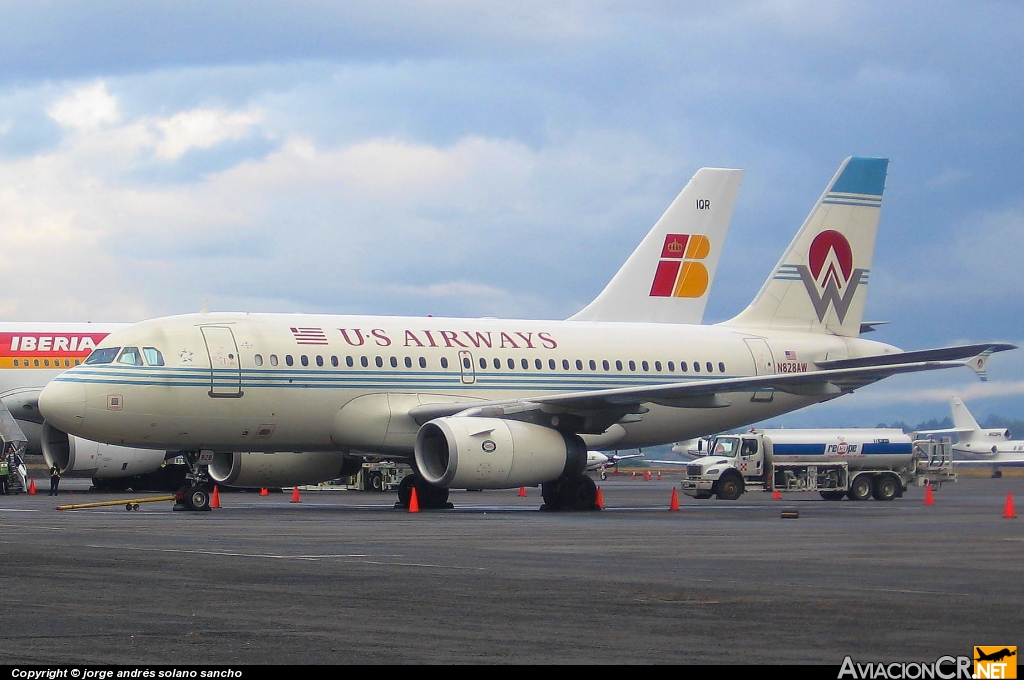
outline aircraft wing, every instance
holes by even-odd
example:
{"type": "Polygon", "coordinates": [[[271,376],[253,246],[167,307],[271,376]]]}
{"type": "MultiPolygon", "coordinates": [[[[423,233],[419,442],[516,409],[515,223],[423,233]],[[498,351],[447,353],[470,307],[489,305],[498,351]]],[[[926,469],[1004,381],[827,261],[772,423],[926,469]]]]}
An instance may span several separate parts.
{"type": "Polygon", "coordinates": [[[725,396],[730,393],[772,390],[805,396],[834,397],[895,374],[968,366],[982,374],[989,354],[1016,348],[1010,344],[993,343],[891,354],[830,362],[821,370],[795,373],[699,380],[547,395],[511,400],[432,404],[422,405],[411,410],[409,414],[421,424],[431,419],[456,414],[517,419],[551,425],[554,416],[559,417],[560,426],[581,433],[599,433],[631,414],[645,413],[644,402],[682,408],[702,408],[725,407],[731,404],[725,396]]]}

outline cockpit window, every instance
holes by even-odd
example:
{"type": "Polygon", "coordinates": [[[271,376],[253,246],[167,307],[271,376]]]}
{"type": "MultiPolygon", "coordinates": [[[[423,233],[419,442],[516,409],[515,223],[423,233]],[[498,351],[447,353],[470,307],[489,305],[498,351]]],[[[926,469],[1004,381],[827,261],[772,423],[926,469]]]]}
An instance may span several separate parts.
{"type": "Polygon", "coordinates": [[[155,348],[151,347],[143,347],[142,351],[147,365],[152,366],[164,366],[164,360],[161,352],[155,348]]]}
{"type": "Polygon", "coordinates": [[[119,347],[113,347],[109,348],[102,348],[92,351],[86,359],[84,363],[88,365],[95,364],[108,364],[112,362],[117,355],[121,348],[119,347]]]}
{"type": "Polygon", "coordinates": [[[125,347],[122,351],[117,360],[117,363],[131,365],[142,366],[142,358],[138,348],[136,347],[125,347]]]}

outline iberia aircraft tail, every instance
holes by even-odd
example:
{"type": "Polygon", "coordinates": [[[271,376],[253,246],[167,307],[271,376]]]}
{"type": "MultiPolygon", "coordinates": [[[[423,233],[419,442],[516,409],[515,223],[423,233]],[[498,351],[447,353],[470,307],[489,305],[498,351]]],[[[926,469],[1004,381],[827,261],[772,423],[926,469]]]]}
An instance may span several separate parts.
{"type": "Polygon", "coordinates": [[[569,320],[582,321],[656,322],[686,324],[701,324],[743,171],[734,169],[702,168],[693,177],[598,297],[569,320]]]}
{"type": "Polygon", "coordinates": [[[860,333],[887,169],[888,158],[851,157],[845,160],[754,300],[745,310],[725,324],[752,328],[783,329],[857,337],[860,333]]]}

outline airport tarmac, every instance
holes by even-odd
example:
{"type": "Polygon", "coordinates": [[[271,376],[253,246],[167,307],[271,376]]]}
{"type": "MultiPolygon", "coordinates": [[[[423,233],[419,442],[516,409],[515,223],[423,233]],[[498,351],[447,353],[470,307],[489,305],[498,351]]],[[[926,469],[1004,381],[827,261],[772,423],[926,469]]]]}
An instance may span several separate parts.
{"type": "MultiPolygon", "coordinates": [[[[763,493],[748,493],[736,502],[697,501],[680,494],[680,512],[668,512],[674,478],[645,482],[621,475],[600,483],[607,509],[597,513],[541,513],[538,488],[519,499],[516,491],[452,492],[456,510],[411,514],[393,509],[394,495],[353,492],[306,492],[296,505],[287,494],[222,493],[222,509],[206,513],[172,512],[168,502],[63,512],[47,494],[0,497],[0,561],[5,579],[0,658],[7,664],[673,663],[759,663],[840,664],[847,654],[856,662],[933,661],[944,655],[970,655],[973,645],[1024,645],[1024,519],[1003,518],[1007,493],[1024,505],[1024,477],[966,478],[938,489],[931,507],[918,487],[894,502],[826,502],[811,494],[792,494],[779,501],[763,493]],[[781,519],[782,510],[798,510],[799,519],[781,519]]],[[[142,496],[86,492],[87,480],[63,480],[60,504],[142,496]]]]}

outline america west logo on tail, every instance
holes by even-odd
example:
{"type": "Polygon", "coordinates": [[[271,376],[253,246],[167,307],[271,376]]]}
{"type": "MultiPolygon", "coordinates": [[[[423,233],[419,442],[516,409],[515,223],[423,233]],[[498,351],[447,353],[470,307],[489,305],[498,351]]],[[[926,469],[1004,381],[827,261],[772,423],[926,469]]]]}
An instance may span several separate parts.
{"type": "Polygon", "coordinates": [[[817,235],[810,245],[808,256],[808,265],[796,265],[795,268],[804,284],[819,321],[823,321],[830,305],[834,308],[841,324],[844,320],[858,287],[866,278],[867,270],[853,267],[853,256],[852,249],[847,239],[837,231],[827,230],[817,235]]]}
{"type": "Polygon", "coordinates": [[[702,260],[706,259],[710,253],[710,241],[706,235],[667,234],[650,293],[650,297],[670,297],[699,298],[707,291],[709,283],[709,273],[702,260]]]}

